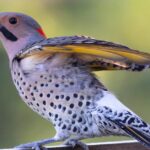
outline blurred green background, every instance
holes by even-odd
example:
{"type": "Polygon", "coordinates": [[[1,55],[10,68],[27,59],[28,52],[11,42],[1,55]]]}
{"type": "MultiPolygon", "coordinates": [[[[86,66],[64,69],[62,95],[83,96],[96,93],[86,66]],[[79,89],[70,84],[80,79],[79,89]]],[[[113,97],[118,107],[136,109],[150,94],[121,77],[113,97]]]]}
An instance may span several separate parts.
{"type": "MultiPolygon", "coordinates": [[[[150,53],[150,0],[84,0],[21,0],[0,0],[0,11],[12,11],[25,13],[33,17],[40,22],[48,37],[71,35],[86,35],[94,37],[98,39],[106,40],[124,44],[132,48],[148,52],[150,53]]],[[[55,134],[55,132],[51,124],[47,121],[43,119],[31,110],[23,103],[18,95],[16,90],[12,83],[10,75],[7,57],[1,44],[0,53],[0,148],[4,148],[12,147],[18,144],[40,139],[51,137],[55,134]]],[[[145,120],[150,122],[150,71],[148,70],[140,73],[137,73],[121,71],[111,72],[100,72],[97,74],[109,89],[118,96],[120,100],[142,117],[145,120]]],[[[87,140],[85,142],[96,142],[129,139],[122,137],[106,137],[104,138],[99,138],[87,140]]]]}

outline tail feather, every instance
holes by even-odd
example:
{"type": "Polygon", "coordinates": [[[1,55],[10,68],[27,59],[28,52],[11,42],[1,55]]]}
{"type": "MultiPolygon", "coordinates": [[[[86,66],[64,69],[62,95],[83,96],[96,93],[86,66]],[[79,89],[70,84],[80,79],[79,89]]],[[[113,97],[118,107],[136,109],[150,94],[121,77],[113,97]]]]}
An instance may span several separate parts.
{"type": "Polygon", "coordinates": [[[122,120],[116,120],[118,119],[114,120],[110,118],[106,118],[110,120],[108,121],[110,121],[114,123],[120,128],[124,131],[129,135],[137,140],[146,147],[150,149],[150,135],[146,134],[144,132],[143,133],[141,128],[141,131],[135,128],[125,124],[120,121],[122,120]]]}
{"type": "Polygon", "coordinates": [[[150,68],[150,65],[148,64],[141,65],[139,64],[134,64],[134,63],[130,65],[127,69],[127,70],[134,71],[142,71],[146,69],[150,68]]]}

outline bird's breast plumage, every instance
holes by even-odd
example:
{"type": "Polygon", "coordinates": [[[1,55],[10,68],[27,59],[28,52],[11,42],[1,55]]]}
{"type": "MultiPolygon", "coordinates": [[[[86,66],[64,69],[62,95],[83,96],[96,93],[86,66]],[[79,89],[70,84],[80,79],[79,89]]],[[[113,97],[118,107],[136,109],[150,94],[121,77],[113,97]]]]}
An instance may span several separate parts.
{"type": "Polygon", "coordinates": [[[91,114],[91,110],[96,107],[96,101],[99,101],[103,96],[103,91],[106,90],[103,86],[88,70],[78,67],[74,67],[70,65],[56,67],[49,67],[52,65],[48,63],[50,62],[39,63],[36,67],[32,68],[33,66],[26,67],[27,63],[24,67],[21,65],[26,64],[15,60],[12,65],[12,77],[15,84],[20,95],[24,101],[29,107],[54,124],[56,128],[63,129],[61,130],[67,129],[67,131],[74,133],[80,132],[84,132],[90,135],[93,129],[89,127],[93,125],[92,117],[90,120],[91,114]]]}

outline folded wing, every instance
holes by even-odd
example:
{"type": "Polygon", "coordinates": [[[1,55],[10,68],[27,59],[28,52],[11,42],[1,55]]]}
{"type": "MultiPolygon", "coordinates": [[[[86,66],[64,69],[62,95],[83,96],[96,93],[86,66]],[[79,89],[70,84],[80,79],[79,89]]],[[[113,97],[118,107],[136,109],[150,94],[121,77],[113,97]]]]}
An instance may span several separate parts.
{"type": "Polygon", "coordinates": [[[105,70],[123,70],[140,71],[146,68],[149,68],[150,64],[150,54],[134,50],[122,45],[110,42],[93,39],[88,37],[81,36],[73,36],[69,37],[62,37],[50,38],[48,39],[35,44],[28,48],[28,50],[22,50],[20,54],[18,54],[17,58],[22,58],[31,56],[35,55],[34,56],[41,59],[49,56],[49,57],[55,54],[61,53],[68,54],[68,57],[73,57],[82,65],[88,66],[90,68],[94,71],[105,70]]]}

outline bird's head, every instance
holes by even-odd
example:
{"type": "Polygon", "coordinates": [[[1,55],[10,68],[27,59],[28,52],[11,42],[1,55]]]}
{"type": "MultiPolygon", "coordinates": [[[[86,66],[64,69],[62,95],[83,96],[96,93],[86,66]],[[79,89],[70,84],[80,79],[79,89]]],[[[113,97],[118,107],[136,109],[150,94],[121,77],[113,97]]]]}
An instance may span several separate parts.
{"type": "Polygon", "coordinates": [[[10,60],[11,61],[19,51],[23,48],[24,48],[30,44],[37,42],[45,38],[45,35],[42,29],[38,23],[31,17],[24,14],[12,12],[3,12],[1,13],[0,14],[0,40],[2,43],[7,53],[10,60]]]}

